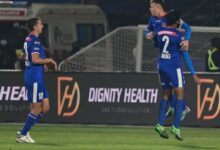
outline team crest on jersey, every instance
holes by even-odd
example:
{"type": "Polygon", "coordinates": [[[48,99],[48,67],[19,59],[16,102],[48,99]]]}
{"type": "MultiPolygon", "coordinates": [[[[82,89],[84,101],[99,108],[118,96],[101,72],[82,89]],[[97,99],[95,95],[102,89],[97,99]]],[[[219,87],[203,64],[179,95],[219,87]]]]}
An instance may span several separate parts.
{"type": "Polygon", "coordinates": [[[162,27],[166,27],[167,26],[166,22],[162,22],[162,27]]]}
{"type": "Polygon", "coordinates": [[[35,41],[34,44],[39,45],[41,43],[39,41],[35,41]]]}
{"type": "Polygon", "coordinates": [[[41,50],[37,47],[34,47],[35,52],[36,51],[37,51],[41,50]]]}

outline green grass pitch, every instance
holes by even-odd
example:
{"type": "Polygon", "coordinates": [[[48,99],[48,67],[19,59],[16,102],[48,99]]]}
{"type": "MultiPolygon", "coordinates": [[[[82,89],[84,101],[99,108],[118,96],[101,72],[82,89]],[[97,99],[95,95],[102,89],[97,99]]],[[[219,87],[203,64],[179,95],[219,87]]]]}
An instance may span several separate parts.
{"type": "Polygon", "coordinates": [[[129,127],[125,126],[100,126],[78,125],[38,125],[33,128],[31,132],[32,138],[36,140],[37,143],[33,144],[21,144],[15,142],[16,132],[22,125],[4,124],[0,124],[0,150],[220,150],[220,129],[216,128],[182,128],[182,134],[184,138],[184,141],[178,141],[169,133],[170,138],[168,140],[160,138],[158,134],[154,130],[152,127],[141,127],[133,126],[129,127]]]}

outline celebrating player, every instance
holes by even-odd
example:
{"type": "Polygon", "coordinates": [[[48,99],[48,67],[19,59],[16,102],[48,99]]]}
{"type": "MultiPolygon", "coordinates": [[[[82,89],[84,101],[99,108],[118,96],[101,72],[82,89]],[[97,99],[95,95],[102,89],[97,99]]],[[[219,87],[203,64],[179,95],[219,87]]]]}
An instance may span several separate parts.
{"type": "Polygon", "coordinates": [[[30,129],[39,121],[39,119],[43,117],[45,113],[49,111],[49,102],[47,89],[45,88],[44,81],[44,65],[51,63],[55,66],[55,70],[57,70],[57,66],[56,62],[52,59],[48,58],[45,58],[45,50],[38,37],[42,32],[43,26],[42,22],[40,18],[33,18],[28,21],[28,26],[30,30],[30,32],[26,39],[24,44],[23,53],[21,57],[25,59],[25,67],[26,65],[24,78],[25,80],[25,85],[27,89],[28,93],[27,94],[28,100],[31,104],[31,110],[27,117],[26,121],[23,127],[19,132],[18,130],[16,141],[20,143],[35,143],[35,142],[31,137],[29,133],[30,129]]]}
{"type": "Polygon", "coordinates": [[[162,27],[154,34],[157,39],[158,44],[160,52],[158,60],[158,71],[160,76],[160,80],[163,90],[163,97],[160,103],[159,118],[159,123],[156,125],[155,130],[159,133],[161,137],[165,138],[169,138],[165,130],[164,126],[166,115],[166,110],[167,102],[169,98],[171,92],[171,88],[174,92],[176,97],[175,108],[174,106],[175,111],[174,112],[175,114],[173,126],[170,129],[171,133],[175,135],[175,137],[179,140],[183,140],[182,136],[181,136],[179,127],[182,111],[182,110],[184,103],[184,99],[183,95],[184,88],[183,88],[185,83],[180,64],[180,56],[183,51],[180,51],[181,47],[180,44],[182,41],[182,36],[181,32],[176,29],[179,25],[181,21],[180,18],[180,12],[178,11],[171,11],[166,15],[167,23],[167,27],[162,27]]]}
{"type": "MultiPolygon", "coordinates": [[[[164,0],[151,0],[150,3],[150,11],[152,15],[149,21],[149,22],[146,34],[146,38],[149,40],[154,40],[154,45],[157,46],[157,40],[154,35],[154,34],[160,27],[165,26],[167,21],[166,17],[165,17],[167,13],[166,10],[164,0]]],[[[180,46],[181,44],[181,49],[185,50],[182,54],[182,55],[187,66],[193,76],[194,80],[198,83],[200,83],[200,81],[198,77],[195,72],[193,65],[188,52],[187,51],[188,47],[189,49],[189,42],[191,35],[191,28],[184,22],[180,18],[180,25],[176,28],[180,28],[184,29],[185,33],[185,40],[181,41],[180,46]]],[[[171,93],[170,97],[169,95],[169,100],[170,106],[166,114],[167,117],[174,113],[174,108],[176,97],[171,93]]],[[[181,119],[182,120],[184,119],[186,114],[190,111],[190,109],[186,104],[184,100],[184,102],[183,109],[181,119]]]]}

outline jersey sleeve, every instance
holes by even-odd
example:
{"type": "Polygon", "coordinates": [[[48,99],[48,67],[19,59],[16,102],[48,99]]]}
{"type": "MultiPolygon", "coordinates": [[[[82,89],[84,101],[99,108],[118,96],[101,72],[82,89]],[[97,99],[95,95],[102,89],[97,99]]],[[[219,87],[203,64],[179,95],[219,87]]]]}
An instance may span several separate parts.
{"type": "Polygon", "coordinates": [[[182,37],[183,37],[181,33],[179,31],[178,33],[178,41],[179,47],[177,48],[181,49],[181,45],[180,45],[182,41],[182,37]]]}
{"type": "Polygon", "coordinates": [[[191,36],[191,32],[192,32],[191,28],[188,24],[183,21],[182,22],[180,26],[180,28],[184,29],[185,31],[185,38],[186,40],[190,40],[191,36]]]}
{"type": "Polygon", "coordinates": [[[152,16],[149,20],[147,30],[150,31],[154,31],[153,22],[153,18],[152,16]]]}
{"type": "Polygon", "coordinates": [[[148,22],[147,30],[145,32],[145,38],[150,32],[154,31],[153,22],[153,18],[151,17],[148,22]]]}
{"type": "Polygon", "coordinates": [[[185,63],[188,69],[191,73],[193,75],[197,74],[196,73],[192,63],[192,61],[188,52],[186,51],[181,51],[181,53],[183,57],[185,63]]]}

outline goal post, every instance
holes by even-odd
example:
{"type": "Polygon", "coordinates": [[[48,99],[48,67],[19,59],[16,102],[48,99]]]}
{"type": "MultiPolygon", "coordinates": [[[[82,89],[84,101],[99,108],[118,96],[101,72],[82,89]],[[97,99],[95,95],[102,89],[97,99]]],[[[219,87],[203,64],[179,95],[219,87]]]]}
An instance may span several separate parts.
{"type": "MultiPolygon", "coordinates": [[[[158,52],[158,49],[152,46],[152,42],[146,40],[144,32],[146,31],[147,25],[140,25],[136,26],[121,27],[116,29],[95,42],[82,49],[77,53],[63,61],[59,65],[59,71],[90,72],[156,72],[156,64],[158,52]]],[[[195,67],[196,71],[203,72],[205,71],[205,61],[206,54],[208,50],[211,46],[209,41],[214,37],[220,35],[220,28],[216,27],[192,27],[192,36],[190,42],[190,47],[189,52],[195,67]]],[[[187,71],[186,67],[182,61],[184,71],[187,71]]]]}

